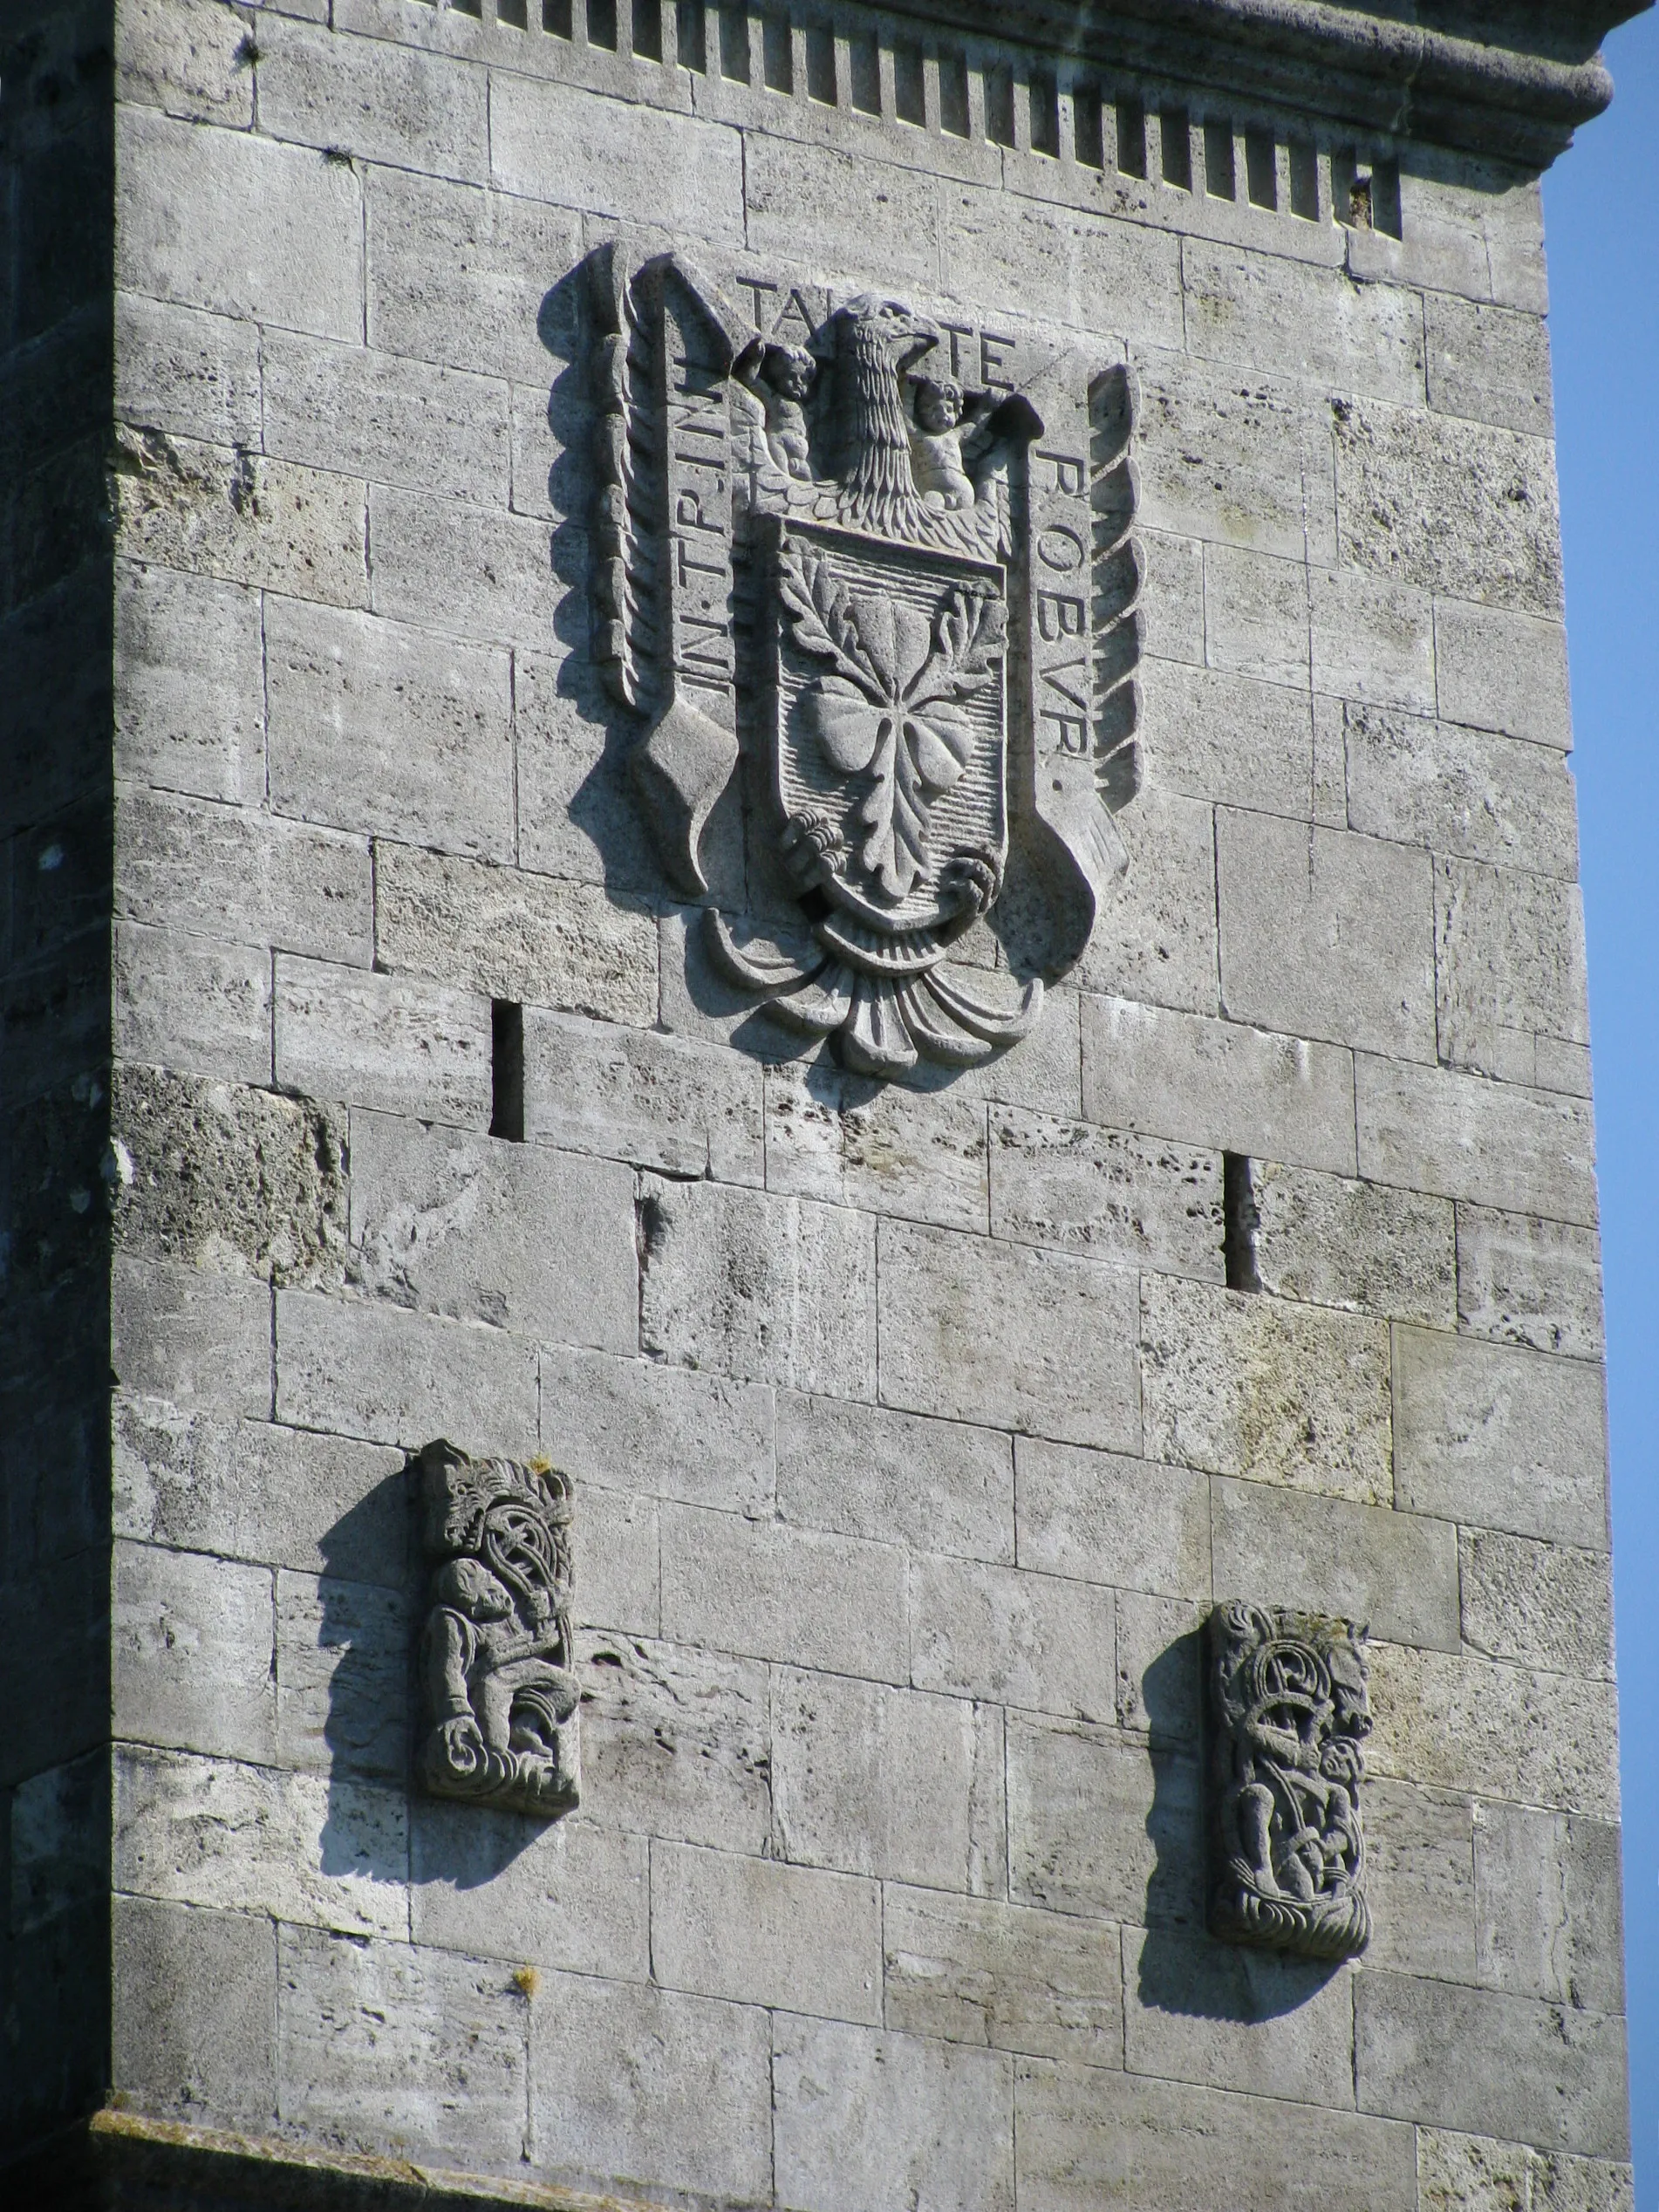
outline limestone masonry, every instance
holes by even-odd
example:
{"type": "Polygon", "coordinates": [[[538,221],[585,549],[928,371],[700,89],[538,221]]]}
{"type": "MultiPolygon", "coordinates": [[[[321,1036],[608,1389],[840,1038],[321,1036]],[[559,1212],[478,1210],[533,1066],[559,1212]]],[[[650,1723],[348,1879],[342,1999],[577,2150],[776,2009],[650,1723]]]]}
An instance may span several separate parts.
{"type": "Polygon", "coordinates": [[[1596,42],[1633,0],[1112,0],[1109,5],[830,0],[0,0],[0,1643],[10,1683],[0,1811],[0,2148],[10,2202],[46,2207],[641,2205],[699,2212],[1631,2212],[1596,1192],[1539,176],[1610,95],[1596,42]]]}

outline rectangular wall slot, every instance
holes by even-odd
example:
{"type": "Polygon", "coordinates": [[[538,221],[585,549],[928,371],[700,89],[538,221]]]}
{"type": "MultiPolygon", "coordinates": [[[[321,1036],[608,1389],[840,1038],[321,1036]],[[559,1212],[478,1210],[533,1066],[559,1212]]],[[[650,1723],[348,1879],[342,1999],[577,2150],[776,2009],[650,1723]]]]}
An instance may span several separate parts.
{"type": "Polygon", "coordinates": [[[586,17],[588,43],[590,46],[616,51],[618,44],[618,32],[616,0],[587,0],[586,17]]]}
{"type": "Polygon", "coordinates": [[[522,1007],[520,1003],[498,999],[492,1001],[492,1109],[490,1135],[519,1143],[524,1142],[524,1053],[522,1007]]]}
{"type": "Polygon", "coordinates": [[[895,111],[898,120],[916,126],[925,125],[925,70],[921,48],[900,42],[894,47],[895,111]]]}
{"type": "Polygon", "coordinates": [[[679,65],[695,73],[707,73],[707,28],[703,0],[679,0],[676,13],[676,52],[679,65]]]}
{"type": "Polygon", "coordinates": [[[727,80],[747,84],[749,80],[748,17],[747,9],[726,5],[720,11],[720,75],[727,80]]]}
{"type": "Polygon", "coordinates": [[[632,42],[633,53],[642,58],[660,62],[663,57],[661,0],[634,0],[632,29],[632,42]]]}
{"type": "Polygon", "coordinates": [[[834,107],[836,99],[834,33],[826,27],[814,25],[808,28],[806,40],[807,85],[809,98],[821,104],[834,107]]]}
{"type": "Polygon", "coordinates": [[[1253,1162],[1246,1156],[1224,1152],[1224,1260],[1227,1287],[1240,1292],[1260,1292],[1261,1285],[1258,1270],[1258,1237],[1260,1216],[1253,1180],[1253,1162]]]}
{"type": "Polygon", "coordinates": [[[1209,196],[1232,201],[1236,195],[1232,128],[1229,120],[1211,119],[1204,124],[1205,189],[1209,196]]]}
{"type": "Polygon", "coordinates": [[[573,38],[573,20],[572,0],[542,0],[542,21],[544,32],[569,40],[573,38]]]}
{"type": "Polygon", "coordinates": [[[1189,113],[1184,108],[1164,109],[1160,117],[1160,170],[1163,181],[1172,188],[1191,192],[1192,181],[1189,113]]]}
{"type": "Polygon", "coordinates": [[[1246,137],[1246,181],[1249,201],[1257,207],[1273,211],[1277,205],[1276,147],[1273,135],[1253,129],[1246,137]]]}
{"type": "Polygon", "coordinates": [[[1103,168],[1103,145],[1102,105],[1099,92],[1092,87],[1075,86],[1072,94],[1075,160],[1081,165],[1098,170],[1103,168]]]}
{"type": "Polygon", "coordinates": [[[880,79],[880,48],[875,34],[852,36],[849,41],[851,105],[855,110],[872,116],[881,113],[880,79]]]}
{"type": "Polygon", "coordinates": [[[946,133],[963,139],[969,137],[971,126],[966,60],[960,52],[941,55],[939,63],[940,128],[946,133]]]}
{"type": "Polygon", "coordinates": [[[1288,149],[1290,211],[1293,215],[1304,221],[1317,221],[1319,214],[1319,186],[1317,150],[1311,141],[1291,140],[1288,149]]]}
{"type": "Polygon", "coordinates": [[[1116,102],[1116,165],[1119,174],[1144,181],[1148,174],[1146,117],[1140,101],[1125,99],[1116,102]]]}
{"type": "Polygon", "coordinates": [[[1044,73],[1033,73],[1028,82],[1030,143],[1033,151],[1056,160],[1060,154],[1060,140],[1057,89],[1055,79],[1044,73]]]}
{"type": "Polygon", "coordinates": [[[986,70],[984,78],[987,134],[992,143],[1006,147],[1013,147],[1015,140],[1014,125],[1014,82],[1011,70],[1004,65],[986,70]]]}

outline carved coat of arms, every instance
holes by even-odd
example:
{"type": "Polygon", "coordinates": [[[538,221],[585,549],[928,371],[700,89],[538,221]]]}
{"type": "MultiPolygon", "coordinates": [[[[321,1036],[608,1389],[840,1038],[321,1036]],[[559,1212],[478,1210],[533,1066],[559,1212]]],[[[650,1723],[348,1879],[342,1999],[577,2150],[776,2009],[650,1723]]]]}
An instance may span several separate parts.
{"type": "Polygon", "coordinates": [[[713,811],[735,785],[748,814],[753,857],[740,899],[717,896],[704,915],[711,953],[728,978],[801,1031],[831,1037],[844,1065],[891,1077],[926,1060],[973,1065],[1024,1035],[1040,1014],[1043,986],[1076,961],[1124,850],[1110,818],[1137,789],[1137,584],[1129,373],[1052,358],[1025,385],[979,387],[947,371],[943,325],[875,294],[832,306],[789,339],[759,335],[677,254],[634,263],[614,245],[591,261],[600,428],[594,572],[595,657],[613,695],[639,719],[632,772],[666,865],[683,891],[709,897],[702,843],[713,811]]]}

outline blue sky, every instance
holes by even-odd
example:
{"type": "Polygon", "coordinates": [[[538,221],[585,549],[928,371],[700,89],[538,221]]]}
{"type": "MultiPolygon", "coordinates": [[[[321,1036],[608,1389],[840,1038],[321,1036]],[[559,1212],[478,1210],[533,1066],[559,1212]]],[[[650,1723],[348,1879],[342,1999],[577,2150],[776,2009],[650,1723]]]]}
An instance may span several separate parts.
{"type": "Polygon", "coordinates": [[[1659,19],[1649,15],[1613,34],[1605,51],[1618,87],[1610,113],[1587,127],[1545,181],[1556,409],[1590,990],[1608,1340],[1632,2100],[1638,2212],[1659,2212],[1659,231],[1653,216],[1659,142],[1659,19]]]}

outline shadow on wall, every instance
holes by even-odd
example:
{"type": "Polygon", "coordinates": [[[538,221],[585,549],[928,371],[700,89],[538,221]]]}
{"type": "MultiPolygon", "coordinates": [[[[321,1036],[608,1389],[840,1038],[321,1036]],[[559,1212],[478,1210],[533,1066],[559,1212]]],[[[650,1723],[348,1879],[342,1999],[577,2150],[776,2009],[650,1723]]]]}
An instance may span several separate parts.
{"type": "Polygon", "coordinates": [[[543,1833],[545,1823],[434,1799],[418,1787],[413,1770],[419,1710],[418,1649],[426,1607],[426,1574],[416,1541],[410,1476],[402,1470],[387,1477],[335,1522],[321,1541],[325,1570],[317,1583],[314,1619],[283,1621],[284,1669],[297,1677],[285,1686],[295,1692],[308,1668],[326,1706],[319,1724],[328,1775],[328,1808],[321,1839],[321,1871],[331,1877],[395,1885],[438,1881],[464,1891],[489,1882],[543,1833]]]}
{"type": "Polygon", "coordinates": [[[1201,1632],[1196,1630],[1176,1640],[1153,1658],[1141,1676],[1138,1699],[1150,1727],[1155,1796],[1145,1824],[1157,1860],[1147,1885],[1137,1991],[1139,2006],[1149,2011],[1248,2024],[1264,2022],[1295,2011],[1342,1970],[1336,1963],[1304,1960],[1213,1940],[1205,1931],[1206,1857],[1204,1819],[1201,1632]]]}

